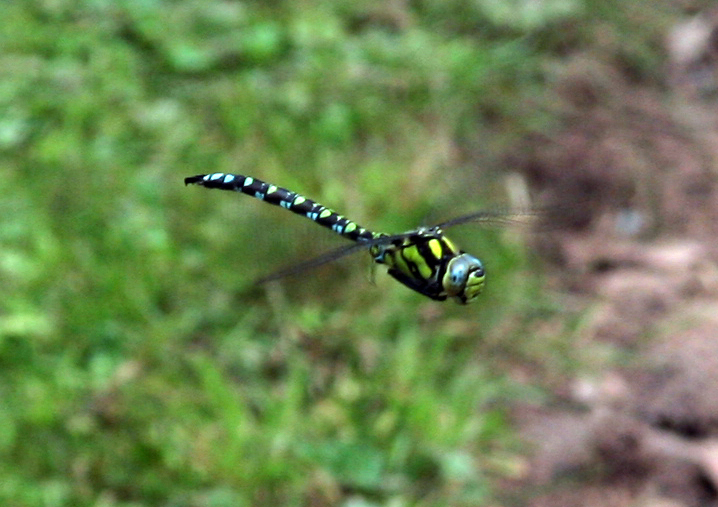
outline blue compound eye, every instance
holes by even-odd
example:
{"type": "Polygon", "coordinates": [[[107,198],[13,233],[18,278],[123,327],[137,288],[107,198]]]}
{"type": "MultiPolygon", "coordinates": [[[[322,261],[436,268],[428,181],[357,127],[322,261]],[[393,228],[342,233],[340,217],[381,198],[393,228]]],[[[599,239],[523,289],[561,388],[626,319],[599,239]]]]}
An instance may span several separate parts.
{"type": "Polygon", "coordinates": [[[458,263],[457,261],[452,267],[450,275],[452,285],[457,286],[461,286],[466,281],[467,275],[467,267],[464,262],[458,263]]]}
{"type": "Polygon", "coordinates": [[[484,278],[484,271],[483,266],[478,259],[468,254],[464,253],[451,260],[448,267],[448,271],[444,279],[445,288],[450,295],[457,295],[464,292],[468,285],[476,285],[475,280],[484,278]]]}
{"type": "Polygon", "coordinates": [[[443,281],[443,287],[448,296],[456,298],[459,303],[466,304],[475,300],[482,291],[485,283],[485,274],[483,266],[480,260],[466,253],[462,253],[449,262],[448,269],[443,281]]]}

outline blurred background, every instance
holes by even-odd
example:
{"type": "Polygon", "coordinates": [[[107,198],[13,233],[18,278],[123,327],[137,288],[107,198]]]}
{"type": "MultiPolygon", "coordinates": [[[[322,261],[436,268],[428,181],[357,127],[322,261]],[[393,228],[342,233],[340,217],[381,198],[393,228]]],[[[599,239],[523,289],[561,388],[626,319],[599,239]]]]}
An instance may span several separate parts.
{"type": "Polygon", "coordinates": [[[420,1],[40,0],[4,2],[0,24],[0,172],[4,186],[0,227],[0,504],[13,507],[110,506],[224,507],[229,506],[718,506],[718,303],[716,168],[718,164],[718,13],[713,2],[684,0],[426,0],[420,1]],[[378,271],[372,283],[369,257],[363,253],[259,287],[252,280],[346,243],[314,223],[243,195],[183,186],[183,177],[210,172],[242,173],[303,193],[371,229],[396,233],[483,209],[536,207],[556,210],[540,228],[457,226],[449,236],[487,266],[487,290],[472,307],[429,301],[378,271]]]}

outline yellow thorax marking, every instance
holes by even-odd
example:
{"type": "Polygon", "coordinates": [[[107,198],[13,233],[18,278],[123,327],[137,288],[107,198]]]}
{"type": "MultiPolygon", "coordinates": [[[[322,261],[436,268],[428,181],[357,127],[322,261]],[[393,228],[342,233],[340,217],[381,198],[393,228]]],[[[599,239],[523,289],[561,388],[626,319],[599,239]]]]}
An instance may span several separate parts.
{"type": "Polygon", "coordinates": [[[401,255],[409,262],[413,263],[418,269],[420,275],[423,279],[427,279],[432,276],[433,271],[421,254],[417,245],[413,244],[401,250],[401,255]]]}
{"type": "Polygon", "coordinates": [[[428,243],[428,245],[431,251],[434,258],[438,260],[442,258],[442,253],[443,253],[442,249],[441,244],[438,239],[431,239],[428,243]]]}

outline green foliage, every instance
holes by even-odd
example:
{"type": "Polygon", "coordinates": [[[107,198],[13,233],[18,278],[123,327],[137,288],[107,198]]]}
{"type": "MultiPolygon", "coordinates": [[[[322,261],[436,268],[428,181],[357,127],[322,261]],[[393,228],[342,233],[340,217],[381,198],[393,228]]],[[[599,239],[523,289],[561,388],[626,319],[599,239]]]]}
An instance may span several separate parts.
{"type": "Polygon", "coordinates": [[[0,101],[0,172],[6,187],[0,205],[0,396],[0,504],[16,507],[104,506],[383,505],[479,505],[491,497],[490,477],[507,474],[518,464],[503,407],[508,398],[526,395],[491,363],[496,344],[517,341],[540,302],[540,278],[520,243],[497,233],[464,232],[462,246],[486,260],[490,287],[479,305],[467,308],[425,301],[378,272],[376,286],[368,282],[366,257],[312,271],[259,290],[252,279],[316,251],[323,231],[287,213],[240,196],[182,187],[183,176],[214,171],[247,173],[301,191],[369,226],[396,232],[418,226],[427,215],[445,219],[496,202],[496,179],[474,166],[461,168],[455,153],[473,153],[487,161],[537,121],[522,105],[542,86],[544,61],[555,57],[547,32],[589,13],[581,1],[555,0],[515,18],[505,3],[428,0],[410,4],[345,1],[243,2],[193,0],[57,0],[3,5],[0,101]]]}

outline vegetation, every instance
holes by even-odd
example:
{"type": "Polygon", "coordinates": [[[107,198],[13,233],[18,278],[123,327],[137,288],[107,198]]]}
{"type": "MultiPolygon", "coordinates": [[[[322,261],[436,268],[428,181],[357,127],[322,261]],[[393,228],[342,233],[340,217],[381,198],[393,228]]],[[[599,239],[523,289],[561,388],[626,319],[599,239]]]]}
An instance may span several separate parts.
{"type": "MultiPolygon", "coordinates": [[[[9,506],[207,506],[292,505],[397,506],[482,505],[490,500],[492,479],[517,472],[522,453],[505,418],[508,399],[537,395],[515,383],[505,369],[518,354],[535,354],[531,323],[553,309],[541,290],[540,271],[517,237],[503,231],[456,230],[459,244],[485,261],[490,279],[486,295],[472,308],[425,300],[378,272],[375,285],[369,281],[367,256],[358,256],[257,289],[252,279],[343,243],[312,223],[243,196],[182,187],[184,176],[215,171],[246,173],[307,194],[371,228],[398,232],[481,208],[507,204],[501,159],[522,135],[551,126],[552,116],[544,98],[548,63],[558,61],[566,47],[588,44],[593,29],[612,27],[615,40],[636,35],[632,28],[612,22],[625,4],[568,0],[517,2],[425,0],[411,3],[358,1],[58,0],[37,2],[10,1],[3,7],[0,103],[0,173],[4,182],[0,227],[0,503],[9,506]]],[[[648,46],[631,54],[638,73],[655,54],[648,46]]],[[[550,340],[538,354],[553,355],[550,340]]]]}

